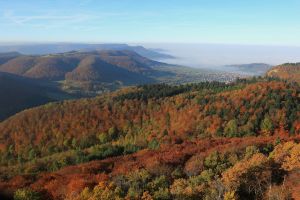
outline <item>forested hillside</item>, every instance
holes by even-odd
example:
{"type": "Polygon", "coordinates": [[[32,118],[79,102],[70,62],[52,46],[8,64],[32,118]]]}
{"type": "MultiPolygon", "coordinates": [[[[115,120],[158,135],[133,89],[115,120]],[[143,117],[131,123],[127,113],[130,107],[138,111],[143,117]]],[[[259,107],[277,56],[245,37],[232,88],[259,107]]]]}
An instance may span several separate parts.
{"type": "MultiPolygon", "coordinates": [[[[16,58],[10,59],[3,63],[0,67],[0,71],[11,73],[27,77],[40,79],[51,80],[64,80],[67,73],[71,72],[83,62],[88,63],[90,62],[84,61],[91,57],[95,57],[103,62],[95,66],[96,68],[101,69],[104,63],[109,64],[117,68],[121,68],[130,72],[145,73],[149,70],[151,73],[151,67],[158,65],[162,65],[162,63],[150,60],[139,55],[134,52],[125,50],[123,51],[103,51],[81,52],[72,52],[57,54],[52,54],[40,56],[16,56],[16,58]]],[[[117,81],[118,77],[113,73],[109,76],[117,81]]]]}
{"type": "MultiPolygon", "coordinates": [[[[47,196],[51,199],[216,199],[218,196],[227,199],[261,199],[271,194],[278,195],[286,186],[284,177],[300,167],[299,161],[289,159],[297,155],[298,143],[285,143],[286,141],[296,141],[300,132],[300,89],[298,84],[285,82],[273,79],[253,79],[249,80],[239,80],[231,84],[212,82],[174,86],[163,84],[126,88],[119,91],[94,98],[53,103],[22,112],[0,124],[0,152],[2,181],[0,188],[10,195],[19,188],[15,195],[27,194],[47,196]],[[281,155],[282,149],[288,148],[287,154],[281,155]],[[21,190],[24,185],[28,189],[21,190]],[[69,165],[77,166],[64,168],[69,165]]],[[[293,191],[286,190],[286,196],[295,195],[293,191]]]]}
{"type": "Polygon", "coordinates": [[[267,72],[267,76],[271,77],[275,77],[290,81],[292,81],[300,83],[300,63],[288,63],[274,67],[267,72]]]}
{"type": "Polygon", "coordinates": [[[5,53],[0,53],[0,65],[10,60],[11,59],[15,58],[19,56],[20,56],[20,54],[16,52],[9,52],[5,53]]]}

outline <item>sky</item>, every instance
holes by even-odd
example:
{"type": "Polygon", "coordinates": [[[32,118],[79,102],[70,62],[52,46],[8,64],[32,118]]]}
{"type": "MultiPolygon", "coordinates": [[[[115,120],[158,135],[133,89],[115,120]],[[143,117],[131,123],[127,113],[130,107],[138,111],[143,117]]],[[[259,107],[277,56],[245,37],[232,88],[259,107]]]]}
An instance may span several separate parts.
{"type": "Polygon", "coordinates": [[[0,0],[0,43],[23,42],[82,42],[97,43],[101,42],[110,43],[118,42],[127,43],[203,43],[230,44],[271,45],[300,46],[300,0],[294,0],[25,0],[0,0]]]}

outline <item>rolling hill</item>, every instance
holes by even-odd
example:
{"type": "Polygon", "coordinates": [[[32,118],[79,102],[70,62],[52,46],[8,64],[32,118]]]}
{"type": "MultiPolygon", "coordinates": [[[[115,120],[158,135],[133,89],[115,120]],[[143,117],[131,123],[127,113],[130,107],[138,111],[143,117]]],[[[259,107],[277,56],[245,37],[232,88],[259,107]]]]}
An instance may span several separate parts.
{"type": "Polygon", "coordinates": [[[7,62],[3,63],[0,67],[0,71],[5,72],[22,76],[35,65],[35,60],[36,58],[32,56],[19,56],[15,58],[10,60],[7,62]]]}
{"type": "Polygon", "coordinates": [[[0,53],[0,65],[10,60],[11,59],[12,59],[16,57],[21,55],[17,52],[8,52],[6,53],[0,53]]]}
{"type": "Polygon", "coordinates": [[[167,65],[162,63],[151,60],[141,56],[138,54],[132,51],[103,51],[99,53],[101,59],[108,63],[121,67],[130,71],[139,73],[143,73],[147,74],[147,72],[151,73],[152,67],[164,65],[167,65]]]}
{"type": "MultiPolygon", "coordinates": [[[[140,71],[144,69],[138,67],[135,62],[124,64],[123,65],[124,59],[114,58],[114,56],[107,56],[109,57],[104,56],[98,57],[100,56],[88,56],[81,60],[77,67],[73,71],[66,74],[66,81],[89,82],[112,83],[118,81],[122,82],[124,85],[139,84],[155,81],[136,72],[133,71],[140,71]],[[114,65],[109,63],[116,63],[114,65]],[[130,70],[126,69],[130,68],[130,70]]],[[[152,70],[150,68],[144,67],[148,70],[152,70]]],[[[126,60],[129,57],[125,57],[126,60]]],[[[142,66],[142,64],[139,65],[142,66]]]]}
{"type": "Polygon", "coordinates": [[[62,80],[65,78],[65,74],[75,69],[79,61],[75,58],[69,57],[49,56],[44,56],[46,57],[39,57],[35,59],[35,63],[23,74],[21,75],[28,77],[36,79],[55,80],[62,80]]]}
{"type": "Polygon", "coordinates": [[[1,65],[0,66],[0,71],[38,80],[43,81],[61,82],[59,87],[69,93],[87,96],[94,95],[107,91],[114,90],[124,86],[157,82],[150,75],[154,73],[156,66],[168,65],[145,58],[132,51],[125,50],[121,51],[113,50],[107,50],[103,51],[79,52],[74,51],[60,54],[52,54],[40,56],[32,56],[20,55],[8,60],[1,65]]]}
{"type": "Polygon", "coordinates": [[[300,83],[300,63],[288,63],[274,67],[267,72],[267,76],[272,77],[278,78],[290,81],[292,81],[300,83]]]}
{"type": "MultiPolygon", "coordinates": [[[[5,63],[0,66],[0,71],[15,74],[22,76],[39,79],[50,80],[64,80],[67,73],[71,72],[78,67],[83,67],[79,64],[85,63],[89,63],[91,62],[86,62],[89,58],[93,57],[100,62],[93,66],[101,68],[102,65],[106,65],[108,64],[112,67],[116,68],[120,68],[129,72],[139,73],[142,74],[151,73],[152,67],[165,64],[150,60],[135,53],[130,51],[125,50],[123,51],[109,51],[77,52],[71,52],[67,53],[50,55],[42,56],[19,56],[15,58],[9,60],[5,63]]],[[[119,75],[111,74],[116,80],[119,75]]],[[[93,79],[92,81],[97,81],[93,79]]]]}

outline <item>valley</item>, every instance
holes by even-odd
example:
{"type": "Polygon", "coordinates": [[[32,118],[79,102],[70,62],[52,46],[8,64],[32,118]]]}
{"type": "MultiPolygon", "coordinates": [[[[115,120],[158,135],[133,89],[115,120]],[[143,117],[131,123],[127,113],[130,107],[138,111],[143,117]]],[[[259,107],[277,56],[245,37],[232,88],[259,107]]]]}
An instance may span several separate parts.
{"type": "Polygon", "coordinates": [[[0,90],[3,94],[8,91],[14,91],[11,95],[7,95],[2,101],[0,108],[2,109],[0,121],[24,109],[39,105],[53,101],[58,101],[66,99],[75,99],[85,97],[93,97],[100,94],[110,92],[124,87],[147,84],[166,83],[175,85],[194,82],[213,81],[230,82],[241,76],[233,73],[223,73],[215,71],[198,69],[167,64],[155,61],[142,56],[133,51],[125,50],[103,50],[99,51],[78,52],[76,51],[54,54],[38,55],[24,55],[14,52],[0,54],[0,69],[1,75],[0,79],[2,87],[10,87],[5,90],[0,90]],[[20,99],[18,107],[11,104],[10,100],[18,95],[23,96],[24,100],[20,99]],[[35,90],[34,94],[29,92],[29,90],[35,90]],[[24,90],[24,96],[19,90],[24,90]],[[19,88],[24,83],[23,89],[19,88]],[[25,102],[26,96],[30,96],[25,102]],[[31,88],[27,86],[29,82],[31,88]]]}

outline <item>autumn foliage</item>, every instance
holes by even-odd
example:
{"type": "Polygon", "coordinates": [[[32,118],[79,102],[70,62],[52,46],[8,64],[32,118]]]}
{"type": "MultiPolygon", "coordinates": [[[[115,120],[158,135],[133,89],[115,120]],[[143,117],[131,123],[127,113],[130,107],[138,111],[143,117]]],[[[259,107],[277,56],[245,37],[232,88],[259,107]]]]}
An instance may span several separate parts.
{"type": "Polygon", "coordinates": [[[178,86],[158,85],[129,88],[95,98],[49,104],[22,112],[0,124],[0,140],[1,176],[0,189],[12,193],[26,185],[31,190],[47,194],[50,199],[86,200],[103,199],[264,199],[271,193],[288,198],[292,193],[281,193],[289,174],[299,169],[299,147],[300,115],[299,88],[297,84],[265,79],[253,79],[251,80],[239,80],[233,84],[213,83],[203,83],[178,86]]]}

